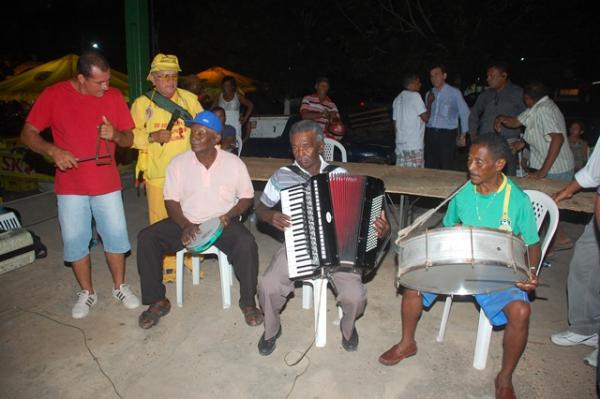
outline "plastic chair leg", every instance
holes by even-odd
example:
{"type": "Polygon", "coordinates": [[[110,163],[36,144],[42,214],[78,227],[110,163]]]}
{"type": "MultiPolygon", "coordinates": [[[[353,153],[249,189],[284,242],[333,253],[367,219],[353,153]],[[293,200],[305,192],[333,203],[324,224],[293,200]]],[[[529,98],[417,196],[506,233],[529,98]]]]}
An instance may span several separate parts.
{"type": "Polygon", "coordinates": [[[177,252],[176,255],[176,298],[178,307],[182,307],[183,287],[183,271],[184,255],[186,251],[185,249],[177,252]]]}
{"type": "Polygon", "coordinates": [[[316,347],[325,347],[327,338],[326,340],[327,327],[326,323],[327,319],[327,289],[328,279],[315,279],[313,282],[313,290],[315,318],[315,331],[316,335],[315,342],[316,347]]]}
{"type": "Polygon", "coordinates": [[[444,307],[441,321],[438,335],[436,339],[437,342],[443,342],[445,334],[445,332],[452,303],[452,296],[447,296],[444,307]]]}
{"type": "Polygon", "coordinates": [[[336,320],[333,321],[333,325],[338,326],[341,324],[341,320],[343,316],[343,312],[342,307],[338,305],[337,308],[338,312],[338,316],[336,320]]]}
{"type": "Polygon", "coordinates": [[[309,282],[305,281],[303,282],[302,293],[302,305],[303,309],[309,309],[312,307],[313,303],[313,288],[312,286],[309,282]]]}
{"type": "Polygon", "coordinates": [[[200,256],[191,255],[192,263],[192,279],[193,285],[199,285],[200,281],[200,256]]]}
{"type": "Polygon", "coordinates": [[[492,331],[492,326],[490,322],[482,310],[480,310],[479,322],[473,364],[473,368],[480,370],[484,370],[486,366],[489,347],[492,331]]]}
{"type": "Polygon", "coordinates": [[[228,261],[227,256],[223,252],[219,251],[218,256],[222,298],[222,303],[223,309],[227,309],[231,307],[231,296],[232,274],[232,268],[228,261]]]}

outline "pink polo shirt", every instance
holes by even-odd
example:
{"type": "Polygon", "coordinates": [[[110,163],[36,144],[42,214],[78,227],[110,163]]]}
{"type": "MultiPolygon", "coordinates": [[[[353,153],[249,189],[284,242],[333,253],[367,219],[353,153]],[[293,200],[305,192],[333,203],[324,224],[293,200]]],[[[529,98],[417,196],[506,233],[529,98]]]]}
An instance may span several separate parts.
{"type": "Polygon", "coordinates": [[[167,168],[164,189],[164,200],[172,200],[180,203],[185,217],[193,223],[202,223],[212,218],[221,216],[229,211],[242,198],[254,198],[254,190],[245,164],[235,155],[218,149],[216,159],[208,169],[198,161],[194,152],[189,150],[173,158],[167,168]]]}

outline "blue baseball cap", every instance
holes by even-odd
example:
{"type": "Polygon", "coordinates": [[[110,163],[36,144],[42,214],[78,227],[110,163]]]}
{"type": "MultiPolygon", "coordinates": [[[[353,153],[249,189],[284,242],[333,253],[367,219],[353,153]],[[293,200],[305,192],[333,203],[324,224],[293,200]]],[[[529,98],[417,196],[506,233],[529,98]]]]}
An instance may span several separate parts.
{"type": "Polygon", "coordinates": [[[186,126],[190,126],[196,124],[201,125],[214,131],[218,134],[221,134],[223,127],[221,122],[219,118],[213,113],[209,111],[204,111],[197,114],[194,119],[185,121],[186,126]]]}

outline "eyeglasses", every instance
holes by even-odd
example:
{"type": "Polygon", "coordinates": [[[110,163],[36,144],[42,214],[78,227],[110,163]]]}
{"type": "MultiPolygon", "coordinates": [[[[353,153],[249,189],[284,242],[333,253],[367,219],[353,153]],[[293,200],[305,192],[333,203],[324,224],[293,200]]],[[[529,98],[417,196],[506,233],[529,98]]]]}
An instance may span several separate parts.
{"type": "Polygon", "coordinates": [[[177,81],[178,77],[178,75],[156,75],[156,78],[162,81],[177,81]]]}

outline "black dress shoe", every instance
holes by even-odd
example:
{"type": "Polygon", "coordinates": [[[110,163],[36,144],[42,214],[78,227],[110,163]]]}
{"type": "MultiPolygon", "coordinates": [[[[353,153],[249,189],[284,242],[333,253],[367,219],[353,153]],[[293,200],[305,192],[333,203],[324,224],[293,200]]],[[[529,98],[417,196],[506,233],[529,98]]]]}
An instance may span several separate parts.
{"type": "Polygon", "coordinates": [[[281,335],[282,331],[281,326],[275,336],[267,340],[265,338],[265,334],[263,333],[259,341],[258,346],[258,350],[260,355],[267,356],[271,354],[274,350],[276,345],[276,341],[281,335]]]}
{"type": "Polygon", "coordinates": [[[345,350],[349,352],[351,352],[356,351],[359,343],[359,337],[356,328],[354,328],[351,337],[347,341],[342,332],[342,345],[345,350]]]}

